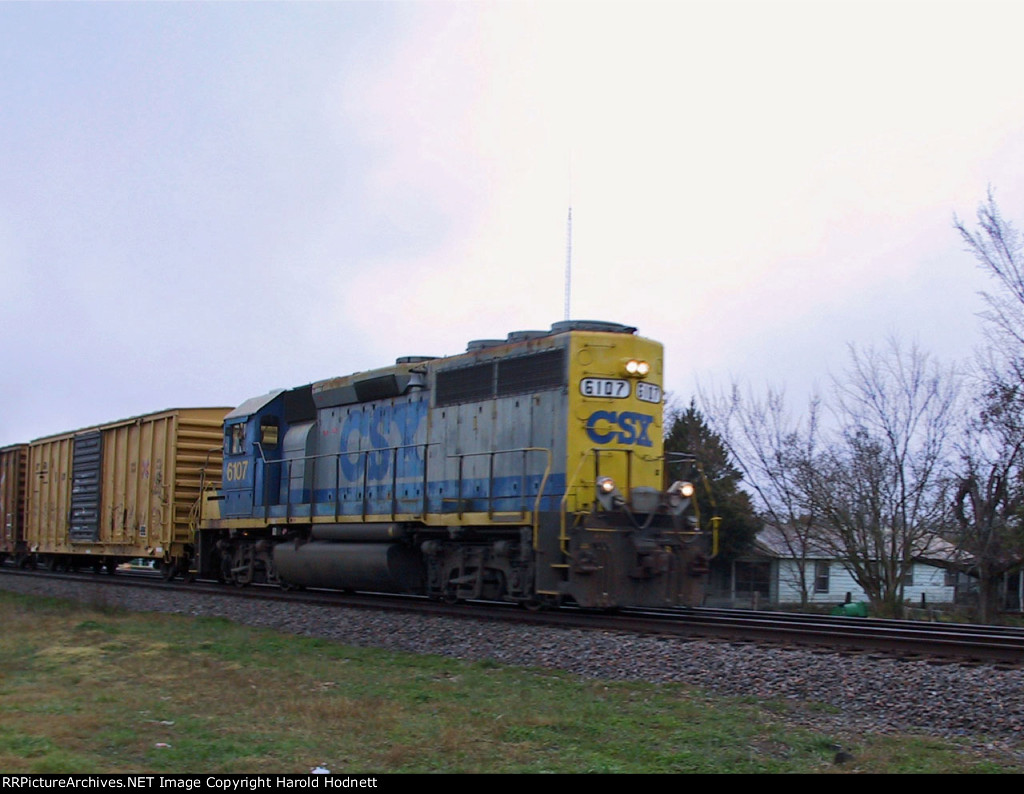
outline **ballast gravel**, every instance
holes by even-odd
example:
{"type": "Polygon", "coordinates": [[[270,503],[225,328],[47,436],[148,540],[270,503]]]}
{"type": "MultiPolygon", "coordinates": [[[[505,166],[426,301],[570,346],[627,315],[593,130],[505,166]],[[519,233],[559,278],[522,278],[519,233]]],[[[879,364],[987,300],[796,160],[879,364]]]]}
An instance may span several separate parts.
{"type": "Polygon", "coordinates": [[[987,665],[969,666],[898,660],[867,654],[840,654],[748,644],[690,640],[521,625],[505,622],[418,616],[410,613],[262,602],[257,613],[244,599],[179,593],[169,602],[165,592],[0,575],[0,589],[61,597],[134,610],[223,617],[242,624],[334,640],[346,644],[567,671],[590,678],[682,683],[717,694],[787,702],[792,707],[781,711],[779,718],[828,733],[840,745],[854,743],[863,732],[901,732],[963,739],[979,751],[996,751],[1024,764],[1024,670],[987,665]]]}

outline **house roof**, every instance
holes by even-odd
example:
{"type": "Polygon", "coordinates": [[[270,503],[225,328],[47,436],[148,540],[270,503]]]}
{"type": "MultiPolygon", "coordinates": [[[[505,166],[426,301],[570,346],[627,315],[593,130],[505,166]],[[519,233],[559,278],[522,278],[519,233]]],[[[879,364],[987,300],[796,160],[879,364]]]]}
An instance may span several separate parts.
{"type": "MultiPolygon", "coordinates": [[[[837,555],[833,549],[839,544],[829,544],[818,532],[816,537],[803,539],[794,532],[788,533],[774,525],[766,524],[755,540],[755,554],[782,559],[835,559],[837,555]]],[[[970,555],[957,548],[954,544],[935,534],[920,538],[914,557],[916,560],[941,567],[947,567],[970,559],[970,555]]]]}

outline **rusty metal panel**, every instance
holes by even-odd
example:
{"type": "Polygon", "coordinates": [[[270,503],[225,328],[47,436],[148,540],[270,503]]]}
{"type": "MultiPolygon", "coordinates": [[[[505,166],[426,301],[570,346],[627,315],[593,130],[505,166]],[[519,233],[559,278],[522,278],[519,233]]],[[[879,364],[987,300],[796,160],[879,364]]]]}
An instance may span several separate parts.
{"type": "Polygon", "coordinates": [[[27,462],[27,445],[19,444],[0,449],[0,557],[19,552],[24,536],[26,466],[27,462]]]}
{"type": "Polygon", "coordinates": [[[222,420],[229,408],[172,409],[31,442],[29,450],[30,479],[27,539],[33,550],[42,553],[66,553],[126,557],[163,557],[191,541],[190,524],[202,487],[220,485],[222,449],[222,420]]]}

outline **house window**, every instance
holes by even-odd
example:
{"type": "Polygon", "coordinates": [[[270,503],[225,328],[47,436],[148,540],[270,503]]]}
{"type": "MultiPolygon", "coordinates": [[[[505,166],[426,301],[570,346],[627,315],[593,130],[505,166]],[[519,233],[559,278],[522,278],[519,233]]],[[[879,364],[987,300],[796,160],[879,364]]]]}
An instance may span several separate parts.
{"type": "Polygon", "coordinates": [[[815,565],[814,593],[828,593],[830,588],[830,564],[826,561],[817,561],[815,565]]]}
{"type": "Polygon", "coordinates": [[[902,578],[902,585],[905,587],[912,587],[914,584],[914,580],[913,567],[910,567],[904,574],[902,578]]]}

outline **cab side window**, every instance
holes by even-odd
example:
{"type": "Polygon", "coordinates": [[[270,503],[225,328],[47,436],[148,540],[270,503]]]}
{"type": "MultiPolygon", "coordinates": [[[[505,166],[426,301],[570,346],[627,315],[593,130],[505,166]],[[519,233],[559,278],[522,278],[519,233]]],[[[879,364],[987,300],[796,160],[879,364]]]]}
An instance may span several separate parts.
{"type": "Polygon", "coordinates": [[[263,449],[268,450],[276,448],[279,442],[279,427],[277,417],[269,416],[261,418],[260,431],[260,442],[263,449]]]}
{"type": "Polygon", "coordinates": [[[229,446],[228,453],[234,455],[244,454],[245,450],[245,423],[240,423],[231,427],[229,438],[229,446]]]}

